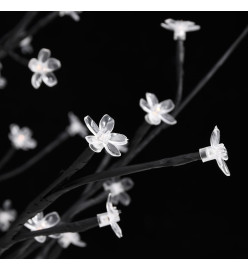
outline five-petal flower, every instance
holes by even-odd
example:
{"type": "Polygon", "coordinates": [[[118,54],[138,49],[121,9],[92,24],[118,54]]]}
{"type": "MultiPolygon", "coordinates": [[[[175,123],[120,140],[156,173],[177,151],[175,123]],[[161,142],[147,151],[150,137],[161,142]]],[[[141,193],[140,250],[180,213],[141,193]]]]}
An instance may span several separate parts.
{"type": "Polygon", "coordinates": [[[74,136],[78,134],[79,135],[84,138],[87,134],[87,130],[85,126],[84,126],[80,120],[74,113],[70,112],[69,111],[68,116],[70,124],[67,130],[70,135],[70,136],[74,136]]]}
{"type": "Polygon", "coordinates": [[[97,215],[99,226],[99,227],[103,227],[109,225],[110,225],[113,230],[117,236],[117,237],[121,238],[122,236],[122,231],[118,224],[116,223],[120,221],[120,216],[119,218],[120,211],[116,209],[117,208],[113,206],[111,198],[111,193],[110,195],[109,193],[108,198],[106,205],[107,212],[105,213],[99,214],[97,215]]]}
{"type": "Polygon", "coordinates": [[[104,190],[110,192],[112,197],[112,200],[113,204],[118,204],[119,202],[124,205],[127,206],[129,205],[131,201],[131,197],[129,195],[126,191],[130,190],[133,186],[134,184],[131,178],[126,177],[116,182],[114,181],[106,181],[103,185],[104,190]]]}
{"type": "Polygon", "coordinates": [[[210,137],[210,144],[211,146],[199,149],[200,156],[203,162],[206,162],[214,159],[216,160],[219,167],[223,172],[226,176],[230,176],[230,172],[227,166],[225,161],[228,160],[228,154],[224,144],[220,143],[220,131],[216,125],[210,137]]]}
{"type": "Polygon", "coordinates": [[[95,152],[101,152],[104,147],[108,153],[113,156],[121,156],[120,150],[118,148],[119,145],[123,145],[127,144],[128,140],[126,136],[118,133],[112,133],[113,128],[115,123],[114,119],[109,116],[110,115],[105,114],[100,121],[99,126],[88,116],[87,115],[84,119],[86,124],[88,128],[94,135],[95,136],[86,136],[85,138],[89,144],[89,147],[95,152]]]}
{"type": "Polygon", "coordinates": [[[166,124],[173,125],[177,123],[176,119],[171,115],[168,113],[170,112],[176,107],[171,99],[165,100],[160,103],[159,103],[157,98],[154,94],[150,93],[146,93],[146,96],[147,102],[144,98],[140,99],[140,106],[146,113],[147,111],[147,115],[145,115],[145,120],[151,125],[159,125],[162,121],[166,123],[166,124]]]}
{"type": "Polygon", "coordinates": [[[80,234],[78,233],[73,233],[69,232],[67,233],[63,233],[61,234],[59,239],[58,240],[59,245],[63,248],[68,248],[69,245],[72,244],[79,247],[85,247],[88,245],[85,242],[80,239],[80,234]]]}
{"type": "Polygon", "coordinates": [[[47,86],[52,87],[56,85],[57,83],[57,79],[53,72],[61,67],[61,65],[60,61],[54,58],[50,58],[51,54],[50,50],[46,49],[42,48],[44,49],[41,49],[38,55],[38,59],[34,58],[32,58],[29,62],[28,66],[30,70],[34,73],[32,77],[31,82],[34,88],[38,89],[43,81],[47,86]]]}
{"type": "MultiPolygon", "coordinates": [[[[24,225],[24,226],[32,231],[42,230],[45,229],[55,226],[60,222],[60,218],[57,212],[53,212],[48,214],[45,216],[44,217],[43,212],[39,213],[31,219],[28,220],[24,225]]],[[[47,237],[45,236],[36,236],[38,237],[34,237],[37,242],[43,243],[45,242],[47,237]]],[[[59,235],[55,234],[57,235],[49,235],[49,237],[54,238],[58,238],[60,237],[60,233],[59,235]]]]}
{"type": "Polygon", "coordinates": [[[11,201],[9,200],[5,200],[3,204],[2,210],[0,207],[0,231],[4,232],[8,230],[11,224],[16,218],[17,214],[16,210],[12,209],[11,206],[11,201]]]}
{"type": "Polygon", "coordinates": [[[60,11],[59,14],[60,17],[62,17],[66,15],[71,17],[73,20],[78,22],[79,20],[80,22],[80,16],[78,15],[82,12],[80,11],[60,11]]]}
{"type": "Polygon", "coordinates": [[[161,26],[166,29],[169,30],[174,31],[174,40],[185,40],[186,38],[186,32],[190,32],[199,30],[200,28],[200,26],[199,25],[195,25],[195,23],[190,21],[176,20],[170,19],[166,19],[164,23],[161,23],[161,26]]]}
{"type": "Polygon", "coordinates": [[[10,128],[9,138],[12,143],[12,144],[16,149],[20,149],[25,150],[33,149],[37,146],[37,142],[32,138],[32,132],[29,128],[25,127],[21,128],[17,125],[16,124],[12,124],[11,123],[10,128]]]}

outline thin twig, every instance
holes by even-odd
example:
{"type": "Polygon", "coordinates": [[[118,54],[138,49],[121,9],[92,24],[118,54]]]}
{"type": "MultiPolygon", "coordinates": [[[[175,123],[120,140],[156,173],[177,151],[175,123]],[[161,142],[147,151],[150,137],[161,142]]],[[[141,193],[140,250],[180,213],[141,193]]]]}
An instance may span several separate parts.
{"type": "Polygon", "coordinates": [[[63,143],[63,142],[69,138],[70,138],[70,136],[67,131],[64,131],[53,141],[49,144],[37,154],[32,158],[22,165],[17,168],[5,173],[1,175],[0,176],[0,182],[9,179],[18,175],[24,172],[30,168],[34,165],[51,152],[57,147],[63,143]]]}
{"type": "Polygon", "coordinates": [[[183,69],[185,53],[184,48],[184,41],[180,39],[179,38],[176,42],[176,46],[177,48],[176,53],[177,79],[177,89],[175,103],[176,108],[181,102],[183,94],[183,83],[184,69],[183,69]]]}
{"type": "Polygon", "coordinates": [[[1,158],[0,165],[0,170],[9,162],[16,152],[15,148],[11,146],[11,147],[2,159],[1,158]]]}

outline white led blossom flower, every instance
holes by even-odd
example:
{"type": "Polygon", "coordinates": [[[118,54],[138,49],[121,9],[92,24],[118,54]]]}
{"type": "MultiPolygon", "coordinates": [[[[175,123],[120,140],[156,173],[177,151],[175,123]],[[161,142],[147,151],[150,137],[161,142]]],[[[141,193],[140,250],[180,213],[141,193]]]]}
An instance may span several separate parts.
{"type": "Polygon", "coordinates": [[[102,151],[103,147],[110,155],[115,156],[121,156],[120,149],[119,151],[118,146],[127,144],[128,140],[126,136],[118,133],[112,133],[113,128],[115,123],[114,119],[109,116],[110,115],[105,114],[100,121],[99,126],[88,116],[85,117],[84,120],[88,128],[94,135],[95,136],[86,136],[85,138],[89,144],[89,146],[93,151],[98,153],[102,151]]]}
{"type": "Polygon", "coordinates": [[[9,138],[14,148],[19,149],[25,150],[33,149],[37,146],[37,142],[32,137],[32,132],[29,128],[25,127],[21,128],[17,125],[16,124],[12,124],[11,123],[10,128],[9,138]]]}
{"type": "Polygon", "coordinates": [[[60,11],[59,14],[60,17],[62,17],[66,15],[71,17],[73,20],[78,22],[79,20],[80,22],[80,16],[78,15],[82,12],[80,11],[60,11]]]}
{"type": "Polygon", "coordinates": [[[1,73],[2,67],[3,69],[1,62],[0,65],[0,89],[4,89],[7,83],[6,79],[3,77],[2,77],[1,73]]]}
{"type": "Polygon", "coordinates": [[[211,146],[200,149],[199,150],[200,156],[203,162],[206,162],[212,160],[216,160],[219,167],[223,172],[226,176],[230,176],[230,172],[227,166],[225,161],[228,160],[228,154],[224,144],[220,143],[220,132],[217,126],[215,126],[210,138],[210,144],[211,146]]]}
{"type": "Polygon", "coordinates": [[[32,58],[29,62],[28,66],[31,71],[34,72],[31,81],[32,84],[35,89],[38,89],[43,81],[47,86],[52,87],[56,85],[57,83],[57,79],[53,72],[61,67],[61,65],[60,61],[54,58],[50,58],[51,54],[50,50],[46,49],[42,48],[44,49],[41,49],[38,55],[38,59],[34,58],[32,58]]]}
{"type": "MultiPolygon", "coordinates": [[[[30,219],[23,225],[27,228],[32,231],[42,230],[45,229],[56,226],[60,221],[60,218],[57,212],[54,212],[50,213],[45,216],[44,217],[43,212],[39,213],[31,219],[30,219]]],[[[38,237],[34,237],[37,242],[43,243],[46,241],[47,237],[48,236],[36,236],[38,237]]],[[[49,237],[54,238],[59,238],[60,236],[60,234],[55,234],[57,235],[49,235],[49,237]]]]}
{"type": "Polygon", "coordinates": [[[2,210],[0,207],[0,231],[4,232],[8,230],[12,222],[16,219],[17,215],[17,214],[16,210],[12,209],[11,206],[11,201],[9,200],[5,200],[3,204],[2,210]]]}
{"type": "Polygon", "coordinates": [[[99,225],[99,227],[103,227],[109,225],[110,225],[113,230],[117,236],[117,237],[121,238],[122,236],[122,231],[118,224],[116,223],[120,221],[120,216],[119,218],[120,211],[116,209],[117,208],[113,206],[111,199],[111,193],[110,195],[109,193],[108,198],[106,205],[107,211],[106,213],[98,214],[97,217],[99,225]]]}
{"type": "Polygon", "coordinates": [[[131,198],[127,192],[126,191],[130,190],[133,186],[134,184],[131,178],[127,178],[127,177],[116,182],[114,181],[106,181],[103,185],[104,190],[110,192],[112,197],[112,200],[113,204],[118,204],[119,202],[124,205],[127,206],[131,203],[131,198]]]}
{"type": "Polygon", "coordinates": [[[190,32],[199,30],[200,28],[200,26],[199,25],[195,25],[195,23],[190,21],[176,20],[170,19],[166,19],[164,23],[161,23],[161,26],[166,29],[169,30],[174,31],[174,40],[185,40],[186,38],[186,32],[190,32]]]}
{"type": "Polygon", "coordinates": [[[31,44],[32,40],[32,36],[28,36],[26,37],[20,41],[19,46],[20,48],[22,53],[25,54],[29,54],[33,53],[33,48],[31,44]]]}
{"type": "Polygon", "coordinates": [[[80,239],[80,234],[78,233],[73,233],[69,232],[67,233],[62,233],[59,239],[58,240],[59,245],[63,248],[68,248],[70,244],[72,244],[78,247],[85,247],[88,245],[85,242],[80,239]]]}
{"type": "Polygon", "coordinates": [[[88,133],[86,128],[82,123],[80,120],[74,113],[70,112],[69,111],[68,116],[70,124],[67,130],[70,135],[70,136],[74,136],[78,134],[79,135],[84,138],[87,134],[88,133]]]}
{"type": "Polygon", "coordinates": [[[148,114],[145,117],[146,122],[151,125],[159,125],[162,121],[167,124],[169,125],[173,125],[177,123],[176,119],[171,115],[168,113],[170,112],[176,107],[171,99],[165,100],[160,103],[159,103],[157,98],[154,94],[150,93],[146,93],[146,96],[147,102],[144,98],[140,99],[140,107],[148,114]]]}

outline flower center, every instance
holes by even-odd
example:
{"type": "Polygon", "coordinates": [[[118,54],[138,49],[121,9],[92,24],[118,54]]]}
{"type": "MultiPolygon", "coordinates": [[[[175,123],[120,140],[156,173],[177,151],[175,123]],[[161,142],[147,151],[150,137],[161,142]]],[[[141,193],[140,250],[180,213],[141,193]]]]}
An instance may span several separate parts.
{"type": "Polygon", "coordinates": [[[103,131],[99,131],[96,136],[98,140],[104,144],[107,144],[110,139],[111,135],[111,134],[108,130],[105,134],[103,131]]]}

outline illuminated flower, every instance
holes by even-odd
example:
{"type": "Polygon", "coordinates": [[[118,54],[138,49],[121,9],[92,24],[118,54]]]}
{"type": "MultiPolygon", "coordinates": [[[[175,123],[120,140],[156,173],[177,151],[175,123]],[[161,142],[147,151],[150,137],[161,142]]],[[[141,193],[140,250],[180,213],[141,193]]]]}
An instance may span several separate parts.
{"type": "Polygon", "coordinates": [[[85,247],[88,245],[85,242],[81,241],[79,233],[73,233],[69,232],[67,233],[63,233],[61,234],[59,240],[58,238],[58,242],[62,248],[66,248],[71,244],[72,244],[79,247],[85,247]]]}
{"type": "Polygon", "coordinates": [[[10,128],[9,138],[12,143],[12,144],[16,149],[20,149],[25,150],[33,149],[37,146],[37,142],[32,138],[32,132],[29,128],[25,127],[21,128],[17,125],[16,124],[12,124],[11,123],[10,128]]]}
{"type": "Polygon", "coordinates": [[[127,137],[121,134],[117,133],[112,133],[113,128],[115,123],[114,119],[109,116],[110,115],[105,114],[100,121],[99,126],[88,116],[87,115],[84,119],[86,124],[88,128],[94,135],[95,136],[86,136],[85,138],[89,144],[89,147],[95,152],[101,152],[104,147],[108,153],[113,156],[121,156],[120,150],[118,148],[119,145],[123,145],[127,144],[128,140],[127,137]]]}
{"type": "Polygon", "coordinates": [[[203,162],[206,162],[212,160],[216,160],[219,167],[223,172],[226,176],[230,176],[230,172],[227,166],[225,161],[228,160],[228,154],[224,144],[220,143],[220,132],[217,126],[215,126],[210,138],[210,144],[211,146],[200,149],[199,150],[200,156],[203,162]]]}
{"type": "MultiPolygon", "coordinates": [[[[56,226],[60,221],[60,218],[57,212],[53,212],[48,214],[45,216],[44,217],[43,212],[39,213],[31,219],[28,220],[24,225],[24,226],[32,231],[42,230],[45,229],[56,226]]],[[[36,236],[38,237],[34,237],[37,242],[44,243],[46,240],[47,236],[36,236]]],[[[58,238],[61,236],[57,234],[55,235],[49,235],[49,237],[54,238],[58,238]]]]}
{"type": "Polygon", "coordinates": [[[120,216],[119,218],[120,211],[116,209],[117,208],[113,206],[111,199],[111,194],[109,194],[108,199],[106,204],[107,212],[105,213],[99,214],[97,215],[99,226],[99,227],[103,227],[109,225],[110,225],[113,230],[117,236],[117,237],[121,238],[122,236],[122,231],[118,224],[116,223],[120,221],[120,216]]]}
{"type": "Polygon", "coordinates": [[[133,186],[134,184],[131,178],[127,178],[127,177],[116,182],[114,181],[106,181],[103,185],[104,189],[110,193],[111,193],[112,199],[113,204],[118,204],[119,202],[124,205],[126,206],[130,204],[131,200],[130,196],[128,195],[126,191],[130,190],[133,186]]]}
{"type": "Polygon", "coordinates": [[[146,93],[146,97],[147,101],[142,98],[141,100],[140,98],[140,106],[147,114],[145,117],[145,119],[149,125],[159,125],[162,121],[166,123],[166,124],[173,125],[177,123],[177,122],[173,116],[169,114],[175,107],[173,101],[169,99],[161,102],[162,103],[159,103],[157,98],[154,94],[150,93],[146,93]]]}
{"type": "Polygon", "coordinates": [[[50,58],[51,54],[50,50],[46,49],[41,49],[38,55],[38,59],[34,58],[32,58],[29,62],[28,66],[30,70],[34,73],[32,77],[31,82],[34,88],[38,89],[43,81],[47,86],[52,87],[56,85],[57,83],[57,79],[53,72],[61,67],[61,65],[60,61],[54,58],[50,58]]]}
{"type": "Polygon", "coordinates": [[[74,136],[78,134],[79,135],[84,138],[87,134],[87,130],[85,126],[84,126],[80,120],[74,113],[70,112],[68,114],[70,124],[67,130],[70,135],[70,136],[74,136]]]}
{"type": "Polygon", "coordinates": [[[80,21],[80,16],[78,15],[82,12],[78,11],[61,11],[59,12],[59,16],[60,16],[62,17],[66,15],[71,17],[74,21],[80,21]]]}
{"type": "Polygon", "coordinates": [[[3,204],[2,210],[0,207],[0,231],[4,232],[8,230],[12,222],[16,219],[17,215],[17,214],[16,210],[12,209],[11,208],[11,201],[9,200],[5,200],[3,204]]]}
{"type": "Polygon", "coordinates": [[[194,22],[188,21],[178,20],[168,19],[163,23],[161,23],[161,26],[166,29],[169,30],[174,31],[174,40],[179,40],[177,39],[184,40],[186,39],[186,32],[190,32],[199,30],[200,28],[200,26],[195,24],[194,22]]]}

